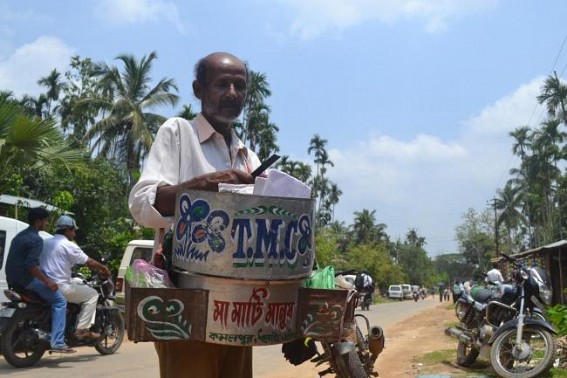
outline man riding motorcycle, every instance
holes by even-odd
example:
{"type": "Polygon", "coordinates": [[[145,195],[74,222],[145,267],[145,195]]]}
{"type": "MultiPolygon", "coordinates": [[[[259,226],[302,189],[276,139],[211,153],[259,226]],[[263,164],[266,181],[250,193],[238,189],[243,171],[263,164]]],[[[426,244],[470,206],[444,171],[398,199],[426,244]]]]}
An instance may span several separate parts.
{"type": "Polygon", "coordinates": [[[76,351],[66,346],[64,336],[66,317],[66,301],[56,282],[46,276],[40,268],[40,257],[44,243],[38,231],[44,231],[49,222],[49,212],[42,207],[29,209],[28,216],[29,227],[17,234],[11,243],[6,266],[6,276],[9,288],[30,290],[34,292],[51,305],[51,349],[64,353],[73,353],[76,351]]]}
{"type": "Polygon", "coordinates": [[[74,282],[71,278],[72,269],[75,264],[85,264],[91,269],[99,271],[103,277],[108,277],[111,273],[106,266],[87,256],[74,241],[78,227],[74,219],[63,214],[55,223],[56,230],[54,236],[44,242],[43,250],[40,259],[41,268],[49,278],[56,282],[59,288],[68,302],[82,304],[78,317],[74,337],[78,339],[98,339],[100,335],[89,330],[94,320],[98,296],[98,291],[82,283],[74,282]]]}

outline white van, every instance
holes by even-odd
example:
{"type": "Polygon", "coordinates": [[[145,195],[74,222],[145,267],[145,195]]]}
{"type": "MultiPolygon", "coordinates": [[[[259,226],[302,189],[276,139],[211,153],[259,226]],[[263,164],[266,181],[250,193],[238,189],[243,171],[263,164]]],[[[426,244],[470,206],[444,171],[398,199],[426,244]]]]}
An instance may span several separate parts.
{"type": "Polygon", "coordinates": [[[125,287],[124,278],[127,267],[131,265],[134,259],[143,259],[149,262],[152,257],[154,242],[153,240],[134,240],[129,242],[124,252],[119,269],[115,286],[116,294],[116,299],[115,297],[116,304],[120,311],[125,312],[125,287]]]}
{"type": "Polygon", "coordinates": [[[402,284],[402,290],[404,298],[405,299],[412,299],[413,297],[412,288],[410,284],[402,284]]]}
{"type": "Polygon", "coordinates": [[[390,285],[388,289],[388,297],[392,299],[396,299],[403,300],[403,296],[402,285],[396,284],[394,285],[390,285]]]}
{"type": "MultiPolygon", "coordinates": [[[[29,227],[27,223],[11,218],[0,216],[0,302],[8,301],[4,294],[4,290],[8,288],[6,277],[6,262],[12,239],[20,232],[29,227]]],[[[45,239],[52,236],[48,233],[41,230],[40,236],[45,239]]]]}

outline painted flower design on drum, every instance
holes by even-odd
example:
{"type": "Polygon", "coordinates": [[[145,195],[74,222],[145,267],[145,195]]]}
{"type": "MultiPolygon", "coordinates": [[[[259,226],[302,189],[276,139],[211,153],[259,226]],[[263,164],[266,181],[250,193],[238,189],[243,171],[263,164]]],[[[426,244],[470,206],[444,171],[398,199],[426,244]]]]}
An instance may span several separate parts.
{"type": "Polygon", "coordinates": [[[202,199],[198,199],[193,202],[187,194],[183,194],[180,199],[179,205],[180,215],[176,227],[176,238],[180,242],[176,252],[177,255],[191,256],[200,260],[205,260],[209,252],[201,244],[206,242],[211,250],[218,253],[223,251],[227,243],[222,236],[222,232],[228,227],[229,219],[228,215],[225,211],[219,210],[215,210],[211,211],[209,203],[202,199]]]}

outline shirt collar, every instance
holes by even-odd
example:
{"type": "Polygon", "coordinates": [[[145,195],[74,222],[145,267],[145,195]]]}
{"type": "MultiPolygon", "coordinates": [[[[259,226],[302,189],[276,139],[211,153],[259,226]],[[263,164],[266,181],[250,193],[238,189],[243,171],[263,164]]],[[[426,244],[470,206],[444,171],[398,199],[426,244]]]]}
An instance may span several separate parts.
{"type": "MultiPolygon", "coordinates": [[[[199,113],[192,122],[195,126],[197,130],[199,141],[202,144],[211,138],[215,133],[220,135],[212,126],[203,115],[199,113]]],[[[247,157],[247,150],[244,144],[237,135],[233,128],[231,128],[231,132],[232,136],[231,141],[231,151],[236,150],[243,153],[247,157]]]]}

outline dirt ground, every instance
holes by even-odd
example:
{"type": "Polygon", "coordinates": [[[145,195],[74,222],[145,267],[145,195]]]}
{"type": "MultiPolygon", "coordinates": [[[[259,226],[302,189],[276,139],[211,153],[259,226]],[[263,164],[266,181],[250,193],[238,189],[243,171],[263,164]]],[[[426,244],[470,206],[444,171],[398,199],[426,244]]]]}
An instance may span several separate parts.
{"type": "Polygon", "coordinates": [[[467,372],[456,366],[453,358],[444,360],[434,363],[420,363],[420,357],[434,351],[455,350],[457,345],[456,340],[444,335],[444,331],[449,325],[456,322],[453,309],[449,302],[443,302],[432,308],[393,326],[385,332],[387,336],[386,347],[378,359],[376,367],[381,377],[390,378],[416,377],[420,375],[439,375],[453,377],[467,377],[467,372]]]}

